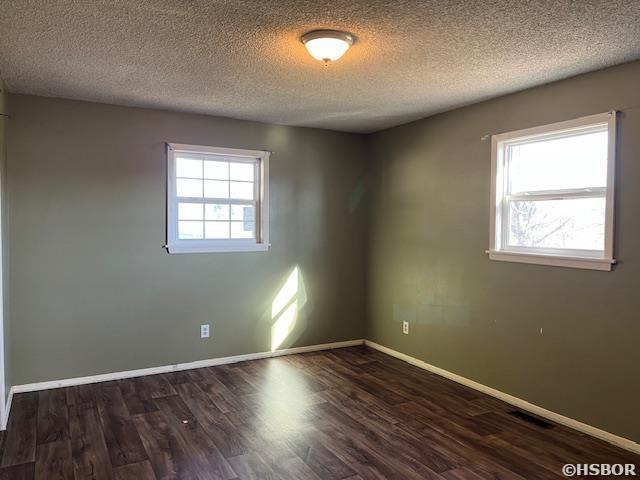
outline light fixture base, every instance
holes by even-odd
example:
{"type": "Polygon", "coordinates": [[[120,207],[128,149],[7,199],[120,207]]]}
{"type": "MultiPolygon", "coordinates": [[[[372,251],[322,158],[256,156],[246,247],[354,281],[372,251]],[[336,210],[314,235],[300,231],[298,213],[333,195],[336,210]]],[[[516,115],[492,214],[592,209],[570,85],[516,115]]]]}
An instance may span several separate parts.
{"type": "Polygon", "coordinates": [[[355,39],[353,35],[349,33],[342,31],[326,29],[320,29],[307,32],[301,38],[302,43],[306,43],[311,40],[321,38],[333,38],[341,40],[347,43],[351,46],[355,43],[355,39]]]}

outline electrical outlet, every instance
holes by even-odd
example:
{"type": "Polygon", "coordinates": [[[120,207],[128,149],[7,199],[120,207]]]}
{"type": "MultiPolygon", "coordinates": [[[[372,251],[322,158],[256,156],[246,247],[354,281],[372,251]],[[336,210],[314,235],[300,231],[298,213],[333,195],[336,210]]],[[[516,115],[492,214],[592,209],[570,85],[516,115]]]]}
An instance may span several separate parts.
{"type": "Polygon", "coordinates": [[[200,337],[203,338],[209,338],[210,334],[210,325],[208,324],[202,324],[200,328],[200,337]]]}
{"type": "Polygon", "coordinates": [[[403,321],[402,330],[403,334],[409,334],[409,322],[407,321],[403,321]]]}

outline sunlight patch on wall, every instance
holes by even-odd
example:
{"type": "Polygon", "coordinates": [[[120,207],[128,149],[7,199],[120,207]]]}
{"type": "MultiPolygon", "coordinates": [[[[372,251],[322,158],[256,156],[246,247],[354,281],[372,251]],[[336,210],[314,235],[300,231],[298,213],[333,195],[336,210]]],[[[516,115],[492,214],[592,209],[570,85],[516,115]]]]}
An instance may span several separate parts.
{"type": "Polygon", "coordinates": [[[297,320],[298,308],[297,301],[293,301],[288,308],[287,307],[273,325],[271,331],[271,347],[272,351],[276,350],[289,335],[294,328],[297,320]]]}
{"type": "Polygon", "coordinates": [[[296,266],[291,273],[285,283],[279,291],[272,303],[272,319],[276,317],[291,301],[298,293],[299,279],[299,268],[296,266]]]}
{"type": "Polygon", "coordinates": [[[295,328],[300,310],[302,309],[307,300],[306,290],[304,286],[304,281],[297,265],[291,273],[282,287],[276,295],[272,303],[271,311],[273,323],[271,329],[271,350],[274,351],[281,346],[295,328]]]}

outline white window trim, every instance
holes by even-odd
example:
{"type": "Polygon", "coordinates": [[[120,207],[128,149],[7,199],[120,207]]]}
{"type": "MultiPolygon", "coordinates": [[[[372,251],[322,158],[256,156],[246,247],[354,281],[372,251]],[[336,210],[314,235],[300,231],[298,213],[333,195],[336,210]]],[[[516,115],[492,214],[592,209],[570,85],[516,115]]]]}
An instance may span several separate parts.
{"type": "MultiPolygon", "coordinates": [[[[616,112],[612,111],[552,124],[505,133],[492,136],[491,202],[490,223],[490,248],[487,252],[491,260],[564,267],[610,271],[616,262],[613,256],[615,175],[616,135],[616,112]],[[605,220],[605,244],[604,251],[590,251],[559,249],[538,249],[534,251],[524,248],[504,247],[502,243],[503,239],[503,219],[504,165],[503,144],[517,139],[522,140],[548,133],[568,134],[576,130],[582,130],[586,127],[606,124],[608,129],[607,176],[607,185],[604,192],[606,201],[605,220]]],[[[602,196],[601,189],[575,189],[562,191],[573,196],[602,196]]],[[[557,197],[559,191],[549,192],[549,197],[557,197]]],[[[541,198],[538,191],[537,198],[541,198]]]]}
{"type": "Polygon", "coordinates": [[[269,151],[263,151],[192,145],[173,143],[167,143],[167,242],[165,246],[168,252],[172,254],[193,253],[238,252],[253,252],[266,251],[270,248],[269,237],[269,151]],[[257,200],[258,207],[256,213],[257,238],[244,240],[237,239],[233,240],[220,239],[194,240],[179,239],[177,228],[178,222],[177,207],[176,174],[175,155],[176,151],[192,154],[212,154],[222,156],[258,160],[258,184],[257,200]]]}

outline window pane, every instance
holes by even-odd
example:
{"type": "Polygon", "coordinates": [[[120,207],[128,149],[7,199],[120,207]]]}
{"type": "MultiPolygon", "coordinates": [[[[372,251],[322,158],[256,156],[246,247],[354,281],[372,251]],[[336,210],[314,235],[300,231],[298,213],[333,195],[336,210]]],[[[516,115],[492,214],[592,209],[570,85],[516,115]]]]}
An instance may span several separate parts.
{"type": "Polygon", "coordinates": [[[254,238],[254,222],[231,222],[231,238],[236,238],[240,239],[249,238],[254,238]]]}
{"type": "Polygon", "coordinates": [[[198,178],[202,178],[202,161],[193,159],[186,158],[182,158],[178,157],[176,160],[176,173],[177,177],[198,178]]]}
{"type": "Polygon", "coordinates": [[[514,193],[526,191],[567,189],[574,188],[599,187],[606,187],[607,171],[607,160],[608,134],[606,130],[597,132],[535,142],[519,145],[507,146],[510,157],[508,169],[510,192],[514,193]]]}
{"type": "Polygon", "coordinates": [[[177,179],[177,197],[194,197],[198,198],[202,197],[202,180],[181,179],[177,179]]]}
{"type": "Polygon", "coordinates": [[[203,239],[203,223],[195,221],[178,221],[179,239],[203,239]]]}
{"type": "Polygon", "coordinates": [[[508,241],[510,246],[548,248],[598,250],[604,250],[605,218],[605,198],[583,198],[579,199],[551,200],[547,201],[515,201],[509,203],[509,222],[508,241]]]}
{"type": "Polygon", "coordinates": [[[229,239],[229,222],[222,222],[214,221],[212,222],[205,222],[205,238],[210,239],[229,239]]]}
{"type": "Polygon", "coordinates": [[[225,204],[205,204],[204,208],[205,212],[205,220],[218,220],[216,221],[225,220],[229,220],[229,205],[225,204]]]}
{"type": "Polygon", "coordinates": [[[198,203],[179,203],[178,208],[178,216],[179,220],[203,220],[203,205],[198,203]]]}
{"type": "Polygon", "coordinates": [[[204,196],[210,198],[229,198],[229,182],[224,181],[204,180],[204,196]]]}
{"type": "Polygon", "coordinates": [[[204,161],[204,177],[210,179],[228,180],[229,176],[229,166],[228,162],[212,161],[204,161]]]}
{"type": "Polygon", "coordinates": [[[231,205],[231,220],[246,221],[255,221],[255,207],[252,205],[231,205]]]}
{"type": "Polygon", "coordinates": [[[231,180],[236,180],[252,182],[254,181],[254,177],[255,167],[253,163],[233,163],[233,161],[230,165],[230,176],[231,180]]]}
{"type": "Polygon", "coordinates": [[[254,184],[246,182],[235,182],[231,181],[230,184],[230,188],[231,198],[238,199],[249,200],[253,200],[254,188],[254,184]]]}

